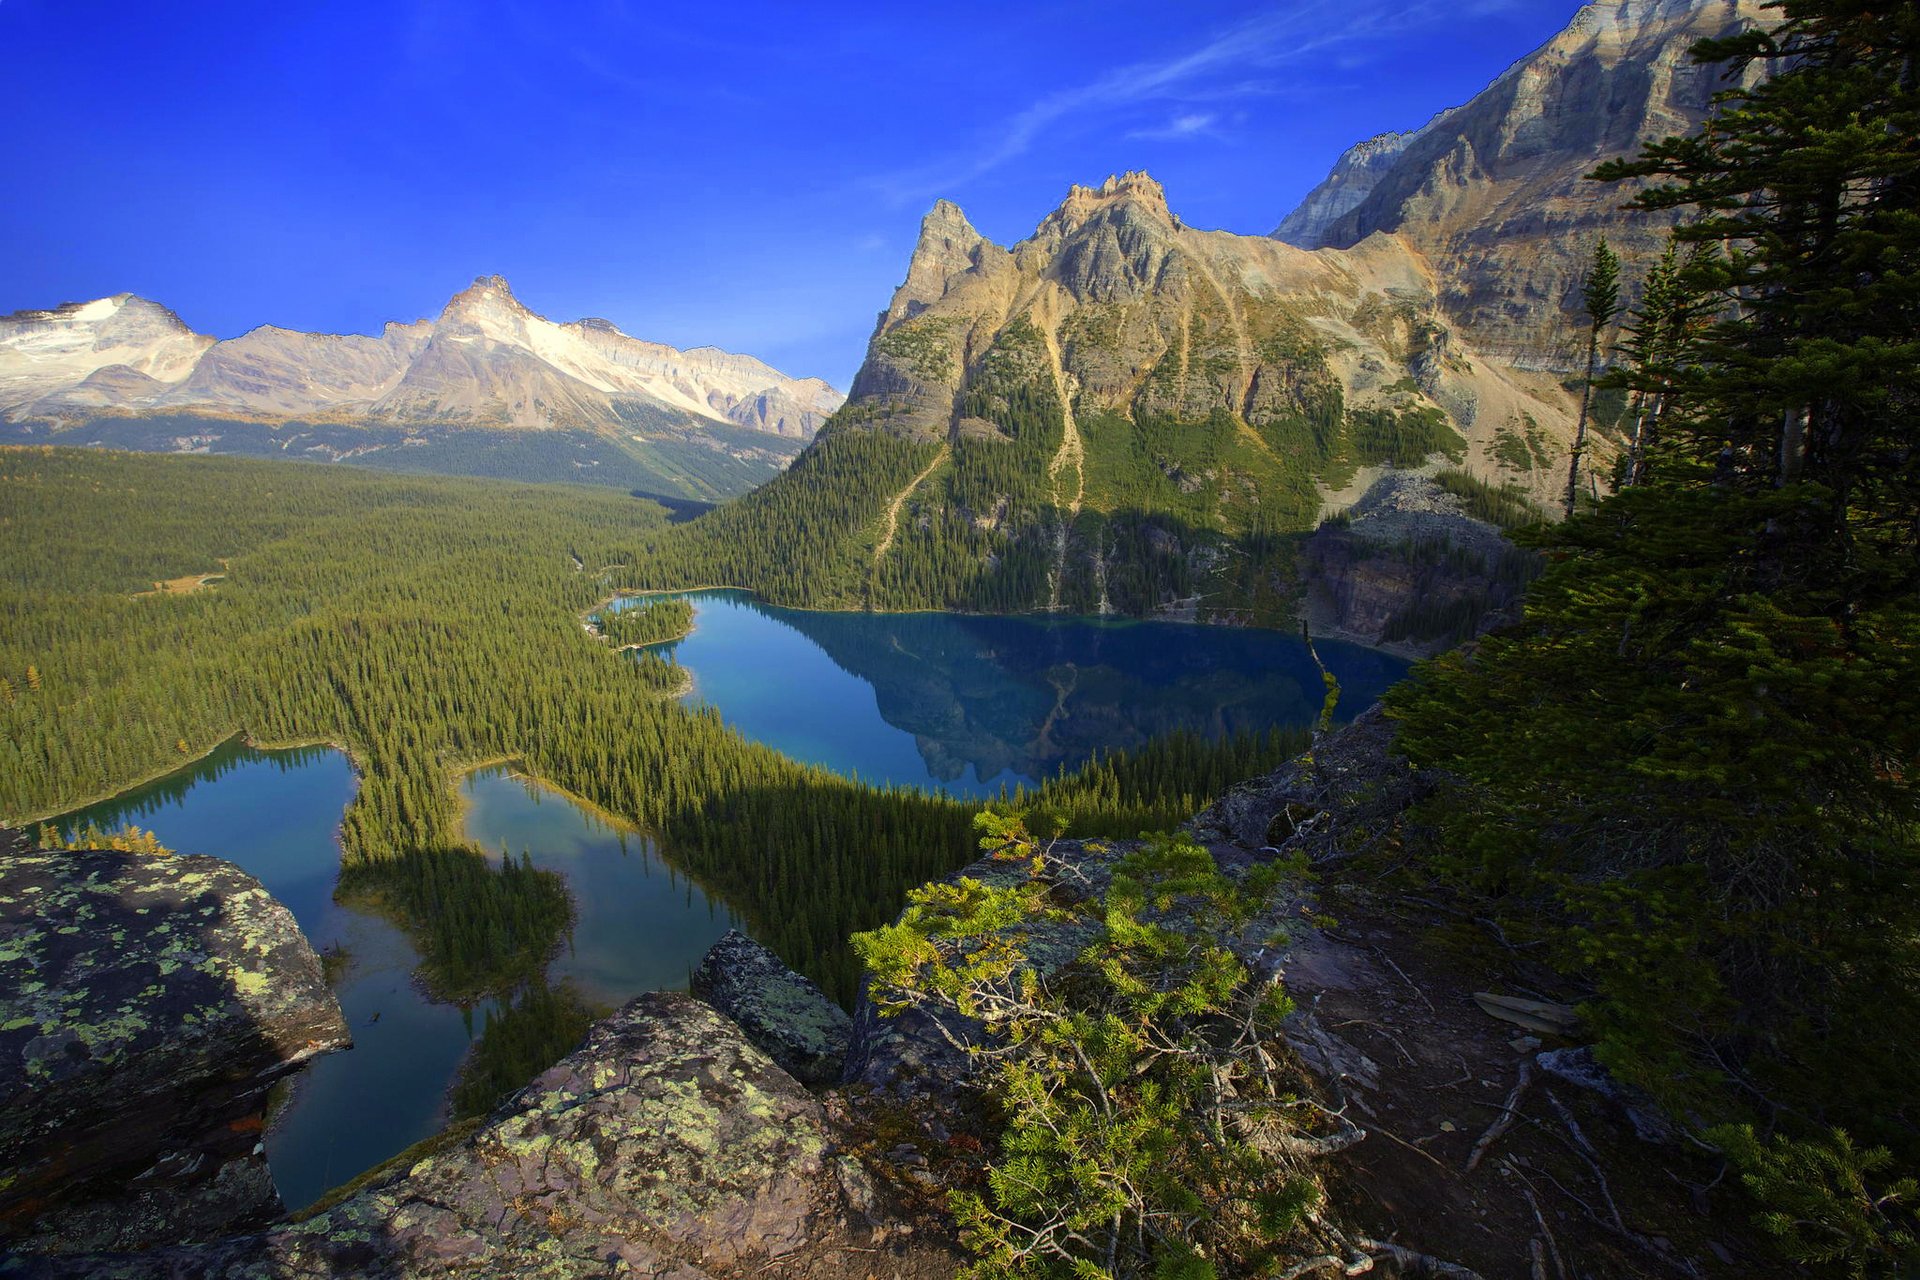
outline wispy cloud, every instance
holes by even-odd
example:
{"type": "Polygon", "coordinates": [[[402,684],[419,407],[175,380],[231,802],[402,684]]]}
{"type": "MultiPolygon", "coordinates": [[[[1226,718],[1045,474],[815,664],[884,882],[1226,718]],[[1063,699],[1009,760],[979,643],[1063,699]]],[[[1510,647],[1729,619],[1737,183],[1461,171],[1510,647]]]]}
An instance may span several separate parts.
{"type": "Polygon", "coordinates": [[[1175,141],[1205,135],[1211,132],[1216,119],[1215,114],[1199,112],[1179,113],[1161,126],[1131,130],[1126,136],[1133,139],[1175,141]]]}
{"type": "MultiPolygon", "coordinates": [[[[1442,0],[1393,3],[1388,0],[1298,0],[1281,11],[1262,14],[1214,32],[1209,38],[1174,56],[1119,66],[1085,82],[1048,91],[991,129],[990,139],[972,150],[953,153],[927,164],[875,176],[868,183],[885,200],[896,207],[942,195],[1028,152],[1040,135],[1088,115],[1111,115],[1156,102],[1186,102],[1275,93],[1270,74],[1306,62],[1324,60],[1329,50],[1360,47],[1386,27],[1404,29],[1439,15],[1442,0]]],[[[1210,112],[1178,112],[1167,126],[1129,136],[1167,138],[1195,136],[1213,122],[1210,112]]]]}

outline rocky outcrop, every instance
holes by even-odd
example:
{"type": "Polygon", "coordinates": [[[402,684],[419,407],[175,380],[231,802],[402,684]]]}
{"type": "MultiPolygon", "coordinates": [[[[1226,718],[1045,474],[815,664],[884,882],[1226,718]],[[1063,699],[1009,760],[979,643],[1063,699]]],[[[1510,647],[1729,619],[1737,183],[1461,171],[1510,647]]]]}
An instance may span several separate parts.
{"type": "Polygon", "coordinates": [[[750,1041],[801,1082],[819,1087],[839,1082],[847,1051],[852,1019],[810,980],[788,968],[774,953],[737,930],[729,930],[703,957],[691,980],[691,992],[734,1021],[750,1041]]]}
{"type": "Polygon", "coordinates": [[[1539,556],[1512,545],[1494,525],[1467,515],[1464,502],[1420,473],[1386,471],[1337,520],[1323,524],[1303,546],[1299,563],[1304,589],[1302,612],[1312,634],[1350,640],[1412,656],[1430,656],[1514,617],[1524,588],[1538,570],[1539,556]]]}
{"type": "Polygon", "coordinates": [[[349,1033],[314,954],[289,912],[237,866],[209,857],[15,849],[0,860],[0,1233],[21,1249],[120,1248],[211,1236],[272,1217],[280,1208],[258,1148],[269,1089],[313,1057],[350,1045],[349,1033]]]}
{"type": "MultiPolygon", "coordinates": [[[[1191,834],[1202,843],[1262,850],[1297,843],[1316,832],[1331,835],[1330,815],[1350,821],[1401,812],[1417,794],[1418,781],[1405,762],[1393,753],[1394,726],[1377,704],[1361,713],[1351,723],[1318,744],[1311,756],[1298,759],[1267,775],[1236,784],[1186,824],[1191,834]]],[[[1330,842],[1314,842],[1310,852],[1332,853],[1330,842]]]]}
{"type": "Polygon", "coordinates": [[[488,1120],[400,1158],[341,1201],[299,1222],[208,1246],[157,1250],[142,1255],[51,1258],[0,1263],[0,1275],[241,1279],[360,1276],[641,1276],[675,1280],[765,1275],[841,1280],[848,1276],[946,1277],[957,1268],[954,1253],[895,1204],[885,1183],[842,1146],[842,1135],[819,1101],[751,1044],[734,1024],[689,995],[644,995],[595,1026],[585,1044],[530,1083],[488,1120]]]}
{"type": "Polygon", "coordinates": [[[131,294],[0,317],[0,418],[61,424],[106,416],[193,415],[254,421],[591,430],[614,435],[655,433],[667,426],[726,426],[796,441],[810,438],[842,397],[819,379],[792,379],[756,359],[705,347],[684,351],[630,337],[603,319],[556,324],[524,308],[501,277],[483,277],[451,300],[436,320],[387,325],[379,336],[312,334],[265,326],[225,342],[194,333],[170,311],[131,294]]]}
{"type": "Polygon", "coordinates": [[[1691,132],[1707,116],[1712,94],[1725,86],[1720,70],[1693,63],[1691,45],[1770,18],[1757,0],[1605,0],[1582,7],[1566,29],[1504,73],[1474,99],[1395,141],[1389,164],[1377,138],[1343,155],[1331,173],[1275,231],[1276,237],[1307,248],[1353,248],[1377,233],[1396,237],[1422,254],[1438,283],[1442,309],[1480,353],[1524,367],[1577,371],[1583,356],[1577,287],[1600,234],[1620,253],[1630,285],[1660,253],[1671,220],[1621,211],[1632,190],[1603,188],[1584,177],[1606,159],[1636,154],[1642,141],[1691,132]]]}

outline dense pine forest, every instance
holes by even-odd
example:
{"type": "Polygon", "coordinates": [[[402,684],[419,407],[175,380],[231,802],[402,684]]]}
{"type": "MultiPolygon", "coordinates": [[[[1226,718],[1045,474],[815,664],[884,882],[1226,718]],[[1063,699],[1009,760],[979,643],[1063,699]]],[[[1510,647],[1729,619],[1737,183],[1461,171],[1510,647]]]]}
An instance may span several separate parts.
{"type": "MultiPolygon", "coordinates": [[[[503,758],[656,834],[669,858],[743,910],[759,935],[845,1000],[854,990],[847,935],[892,916],[907,889],[971,859],[973,805],[909,790],[877,790],[746,742],[708,711],[679,706],[680,673],[667,662],[614,649],[685,629],[686,605],[666,600],[610,617],[606,641],[583,629],[580,619],[617,591],[656,577],[647,567],[705,520],[673,529],[656,503],[592,489],[392,476],[299,464],[18,447],[1,451],[0,587],[0,814],[15,822],[46,817],[170,769],[240,732],[258,743],[334,742],[349,750],[361,774],[358,792],[342,823],[342,895],[400,918],[419,939],[430,981],[450,997],[514,988],[538,974],[568,918],[563,891],[549,872],[490,864],[460,840],[454,775],[476,762],[503,758]]],[[[1086,829],[1128,832],[1184,818],[1218,787],[1281,760],[1295,744],[1279,734],[1217,743],[1177,738],[1050,783],[1049,798],[1075,811],[1086,829]]]]}

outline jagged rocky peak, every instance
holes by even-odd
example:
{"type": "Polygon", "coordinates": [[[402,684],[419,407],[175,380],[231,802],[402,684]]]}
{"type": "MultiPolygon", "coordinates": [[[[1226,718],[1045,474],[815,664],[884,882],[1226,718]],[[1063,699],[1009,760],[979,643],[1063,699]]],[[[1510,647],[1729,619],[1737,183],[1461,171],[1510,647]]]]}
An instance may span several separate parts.
{"type": "Polygon", "coordinates": [[[505,278],[497,274],[477,277],[472,284],[452,297],[443,309],[437,327],[444,332],[463,327],[477,328],[489,336],[517,342],[524,341],[527,321],[539,319],[518,300],[505,278]]]}
{"type": "Polygon", "coordinates": [[[1693,131],[1707,115],[1714,92],[1727,86],[1716,70],[1694,64],[1690,50],[1699,39],[1723,36],[1767,18],[1760,0],[1609,0],[1583,7],[1564,30],[1515,64],[1473,99],[1424,125],[1392,155],[1350,150],[1274,234],[1304,248],[1351,248],[1375,233],[1397,234],[1426,259],[1441,284],[1443,308],[1485,355],[1497,356],[1523,368],[1569,370],[1579,367],[1578,283],[1597,237],[1604,234],[1622,258],[1630,286],[1660,252],[1671,219],[1621,211],[1632,188],[1605,190],[1585,178],[1602,160],[1635,153],[1644,140],[1693,131]]]}
{"type": "Polygon", "coordinates": [[[1052,274],[1076,301],[1102,303],[1139,300],[1159,288],[1181,224],[1169,210],[1164,187],[1144,172],[1132,171],[1108,178],[1099,188],[1072,185],[1065,201],[1043,221],[1029,244],[1037,252],[1053,255],[1052,274]]]}
{"type": "Polygon", "coordinates": [[[1040,234],[1056,229],[1069,234],[1085,225],[1099,214],[1111,210],[1123,210],[1129,213],[1142,213],[1170,228],[1179,225],[1170,212],[1164,187],[1144,171],[1129,171],[1120,175],[1111,175],[1097,188],[1073,184],[1062,204],[1041,223],[1040,234]]]}
{"type": "Polygon", "coordinates": [[[907,274],[880,318],[880,329],[884,330],[921,311],[946,295],[951,278],[981,265],[985,251],[1002,252],[974,228],[960,207],[945,198],[937,200],[923,219],[917,243],[909,261],[907,274]]]}

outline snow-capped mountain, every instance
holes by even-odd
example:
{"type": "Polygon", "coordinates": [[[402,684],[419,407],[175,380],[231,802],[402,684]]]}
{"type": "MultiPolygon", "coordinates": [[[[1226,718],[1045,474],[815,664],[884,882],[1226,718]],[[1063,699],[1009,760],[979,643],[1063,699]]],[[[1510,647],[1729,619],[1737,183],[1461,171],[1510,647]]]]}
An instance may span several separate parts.
{"type": "Polygon", "coordinates": [[[584,430],[620,436],[669,429],[680,435],[706,421],[804,442],[840,403],[841,395],[819,379],[791,379],[757,359],[712,348],[678,349],[628,336],[604,319],[554,323],[523,307],[502,278],[485,276],[454,297],[435,320],[388,324],[379,336],[316,334],[265,326],[224,342],[194,332],[169,309],[129,294],[0,317],[0,418],[17,423],[73,424],[105,418],[167,414],[238,420],[584,430]]]}

